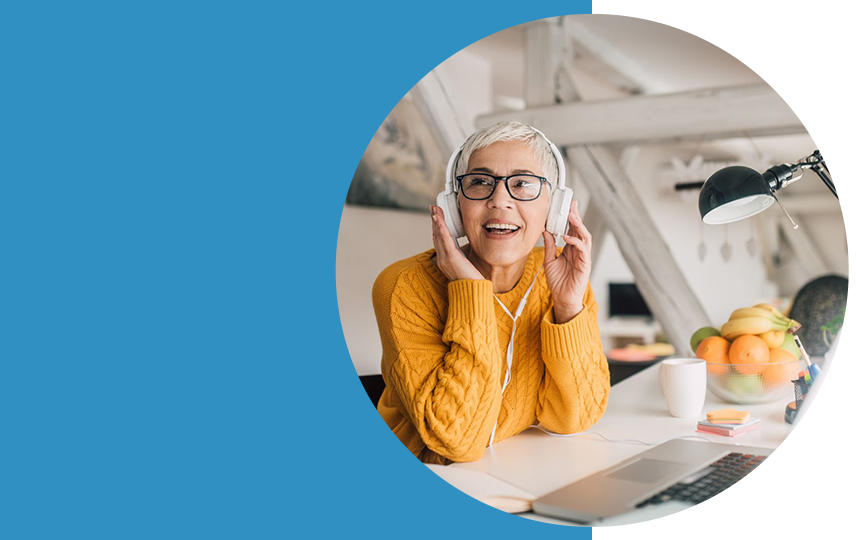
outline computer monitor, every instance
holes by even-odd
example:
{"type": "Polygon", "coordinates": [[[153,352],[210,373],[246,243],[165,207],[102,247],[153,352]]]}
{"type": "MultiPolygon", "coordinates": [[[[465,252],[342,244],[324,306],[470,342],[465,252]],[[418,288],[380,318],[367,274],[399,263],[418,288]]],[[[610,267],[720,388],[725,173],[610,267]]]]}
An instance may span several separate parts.
{"type": "Polygon", "coordinates": [[[609,317],[646,317],[651,318],[652,314],[650,310],[639,291],[635,283],[630,282],[626,283],[614,282],[609,282],[609,317]]]}

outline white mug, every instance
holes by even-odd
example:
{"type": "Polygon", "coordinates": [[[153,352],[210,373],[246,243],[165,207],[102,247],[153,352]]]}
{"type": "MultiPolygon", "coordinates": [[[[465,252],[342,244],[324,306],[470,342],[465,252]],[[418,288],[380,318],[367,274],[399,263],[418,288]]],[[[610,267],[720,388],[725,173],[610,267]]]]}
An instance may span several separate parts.
{"type": "Polygon", "coordinates": [[[695,358],[677,358],[664,360],[660,365],[658,377],[661,390],[666,400],[669,411],[673,417],[684,418],[696,418],[701,414],[704,404],[706,393],[706,360],[695,358]]]}

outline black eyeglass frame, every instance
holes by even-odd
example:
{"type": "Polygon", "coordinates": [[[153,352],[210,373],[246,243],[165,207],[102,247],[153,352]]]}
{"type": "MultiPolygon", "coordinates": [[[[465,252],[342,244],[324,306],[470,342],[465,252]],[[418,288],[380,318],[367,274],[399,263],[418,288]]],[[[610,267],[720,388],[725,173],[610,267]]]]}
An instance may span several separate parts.
{"type": "Polygon", "coordinates": [[[470,200],[486,200],[491,198],[495,191],[499,181],[505,181],[506,190],[513,199],[523,202],[530,202],[538,199],[542,193],[544,183],[550,184],[546,177],[530,174],[517,174],[504,177],[495,176],[487,173],[468,173],[456,177],[459,187],[459,192],[466,198],[470,200]],[[492,190],[487,196],[480,198],[475,198],[471,197],[466,194],[462,184],[463,179],[468,176],[485,176],[490,177],[494,180],[494,184],[492,190]],[[508,184],[508,180],[517,177],[538,178],[540,181],[538,194],[533,199],[522,199],[514,196],[508,184]]]}

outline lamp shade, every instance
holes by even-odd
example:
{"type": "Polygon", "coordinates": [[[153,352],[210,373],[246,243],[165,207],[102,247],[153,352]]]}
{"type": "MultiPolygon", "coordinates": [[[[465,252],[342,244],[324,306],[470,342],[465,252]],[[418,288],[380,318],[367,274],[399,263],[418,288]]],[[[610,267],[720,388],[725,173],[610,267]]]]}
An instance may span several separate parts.
{"type": "Polygon", "coordinates": [[[761,212],[772,205],[775,201],[770,187],[767,180],[758,172],[747,167],[737,166],[730,166],[717,171],[706,180],[702,187],[699,197],[699,210],[703,221],[708,224],[724,224],[744,219],[761,212]]]}

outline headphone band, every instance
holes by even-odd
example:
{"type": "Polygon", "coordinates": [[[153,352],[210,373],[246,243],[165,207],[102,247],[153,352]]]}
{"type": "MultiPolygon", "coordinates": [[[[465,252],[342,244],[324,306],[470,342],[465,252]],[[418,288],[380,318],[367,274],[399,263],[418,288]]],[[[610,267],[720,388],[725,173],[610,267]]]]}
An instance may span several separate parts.
{"type": "MultiPolygon", "coordinates": [[[[557,183],[557,189],[562,189],[566,188],[566,171],[563,157],[557,146],[539,130],[531,126],[528,126],[534,131],[542,137],[548,144],[557,165],[558,176],[557,183]]],[[[445,181],[445,192],[452,193],[455,189],[455,180],[454,169],[466,143],[466,139],[463,144],[453,153],[447,165],[445,181]]]]}

